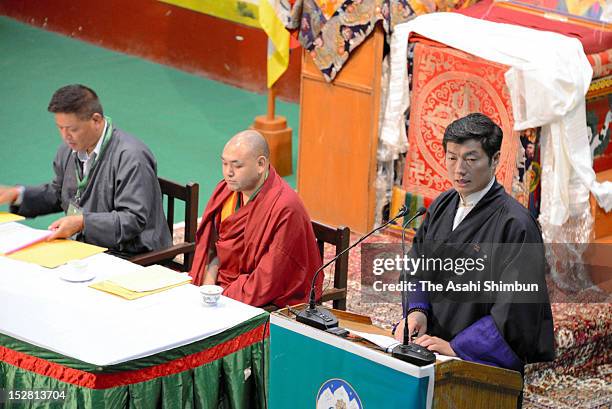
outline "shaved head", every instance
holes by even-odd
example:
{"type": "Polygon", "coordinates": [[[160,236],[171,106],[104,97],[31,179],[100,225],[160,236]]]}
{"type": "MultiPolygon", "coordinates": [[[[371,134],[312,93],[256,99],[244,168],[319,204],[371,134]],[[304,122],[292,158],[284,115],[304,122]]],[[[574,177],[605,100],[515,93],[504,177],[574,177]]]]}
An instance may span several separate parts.
{"type": "Polygon", "coordinates": [[[246,130],[237,134],[230,139],[225,146],[221,157],[223,168],[224,179],[229,190],[241,192],[249,198],[255,190],[262,185],[265,180],[269,167],[269,161],[270,151],[266,140],[259,132],[252,130],[246,130]]]}
{"type": "Polygon", "coordinates": [[[270,153],[268,144],[265,138],[258,131],[252,130],[245,130],[237,134],[230,139],[225,146],[225,150],[230,146],[243,149],[254,157],[256,158],[262,156],[269,160],[270,153]]]}

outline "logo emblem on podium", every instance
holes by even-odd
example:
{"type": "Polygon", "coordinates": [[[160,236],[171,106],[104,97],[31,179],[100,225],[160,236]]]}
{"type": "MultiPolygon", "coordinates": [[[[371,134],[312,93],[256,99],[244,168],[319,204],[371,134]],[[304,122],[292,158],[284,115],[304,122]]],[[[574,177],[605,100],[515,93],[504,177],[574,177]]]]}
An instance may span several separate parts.
{"type": "Polygon", "coordinates": [[[349,383],[341,379],[330,379],[323,383],[318,391],[316,409],[363,409],[361,401],[357,393],[349,383]]]}

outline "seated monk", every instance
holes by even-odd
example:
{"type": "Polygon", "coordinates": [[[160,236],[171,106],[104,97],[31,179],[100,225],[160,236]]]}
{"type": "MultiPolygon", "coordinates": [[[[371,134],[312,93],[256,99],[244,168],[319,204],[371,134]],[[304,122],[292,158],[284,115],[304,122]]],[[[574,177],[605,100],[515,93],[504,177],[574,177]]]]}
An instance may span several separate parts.
{"type": "MultiPolygon", "coordinates": [[[[269,162],[269,148],[263,136],[256,131],[248,130],[236,134],[225,146],[222,156],[223,179],[216,187],[206,207],[196,237],[196,250],[191,273],[195,285],[218,284],[224,288],[224,295],[254,306],[263,306],[271,304],[282,307],[307,301],[313,276],[321,262],[311,222],[302,202],[296,193],[276,172],[269,162]]],[[[317,292],[320,296],[323,276],[321,274],[317,283],[317,292]]]]}

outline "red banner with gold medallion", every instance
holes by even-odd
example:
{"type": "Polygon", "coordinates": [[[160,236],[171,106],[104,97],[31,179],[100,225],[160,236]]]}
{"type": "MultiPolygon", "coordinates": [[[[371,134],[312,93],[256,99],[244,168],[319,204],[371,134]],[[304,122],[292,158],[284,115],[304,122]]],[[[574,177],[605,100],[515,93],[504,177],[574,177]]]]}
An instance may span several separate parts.
{"type": "Polygon", "coordinates": [[[504,74],[508,67],[476,57],[466,53],[426,39],[418,39],[414,49],[409,127],[408,132],[409,148],[403,181],[403,185],[405,190],[431,200],[452,186],[447,177],[442,140],[445,128],[453,121],[472,112],[480,112],[488,116],[501,127],[504,135],[501,152],[500,164],[496,174],[498,180],[508,192],[512,192],[512,184],[517,172],[517,154],[520,146],[518,133],[513,131],[513,119],[510,98],[504,79],[504,74]]]}

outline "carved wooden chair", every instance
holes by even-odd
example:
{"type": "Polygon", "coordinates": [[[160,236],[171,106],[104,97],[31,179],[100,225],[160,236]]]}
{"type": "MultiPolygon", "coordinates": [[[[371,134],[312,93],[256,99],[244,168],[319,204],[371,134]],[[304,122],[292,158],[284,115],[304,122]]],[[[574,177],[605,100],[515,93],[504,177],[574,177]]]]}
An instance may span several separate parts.
{"type": "Polygon", "coordinates": [[[174,239],[174,233],[173,229],[174,221],[175,200],[180,200],[185,202],[185,212],[184,216],[185,222],[184,241],[173,245],[167,248],[154,251],[136,256],[130,259],[134,263],[145,266],[156,264],[161,264],[180,271],[189,271],[192,264],[195,251],[195,239],[197,228],[198,206],[199,184],[191,182],[186,185],[181,185],[161,177],[158,177],[162,195],[167,197],[166,210],[166,219],[172,236],[174,239]],[[175,260],[175,256],[183,254],[183,262],[181,263],[175,260]]]}
{"type": "MultiPolygon", "coordinates": [[[[347,287],[349,256],[348,251],[338,259],[333,267],[334,269],[333,287],[325,289],[325,286],[320,302],[333,301],[333,309],[346,310],[347,287]]],[[[334,257],[347,248],[350,244],[350,228],[342,226],[336,228],[314,221],[312,223],[318,246],[322,259],[324,255],[324,246],[326,242],[336,247],[334,257]]]]}

